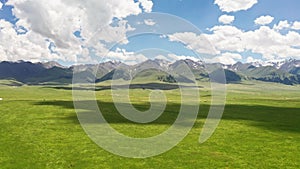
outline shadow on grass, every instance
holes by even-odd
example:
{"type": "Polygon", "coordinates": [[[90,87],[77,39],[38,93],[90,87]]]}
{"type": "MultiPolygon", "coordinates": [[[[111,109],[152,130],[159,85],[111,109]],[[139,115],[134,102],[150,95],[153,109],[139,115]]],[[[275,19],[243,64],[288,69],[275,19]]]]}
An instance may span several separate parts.
{"type": "MultiPolygon", "coordinates": [[[[181,105],[167,104],[166,109],[162,115],[157,119],[151,123],[143,124],[133,122],[125,118],[120,114],[118,112],[114,104],[115,103],[107,102],[102,102],[98,101],[98,105],[101,112],[107,122],[112,123],[126,123],[143,125],[152,124],[169,124],[171,125],[176,120],[180,106],[181,105]]],[[[34,105],[43,106],[58,106],[62,108],[69,109],[74,109],[74,106],[72,101],[44,101],[40,102],[35,102],[34,105]]],[[[137,109],[141,111],[145,111],[149,109],[151,105],[147,104],[134,104],[133,106],[137,109]]],[[[76,123],[80,123],[79,122],[75,113],[74,115],[65,117],[57,117],[56,119],[69,120],[76,123]]],[[[88,111],[84,113],[94,112],[94,110],[89,108],[91,101],[80,101],[79,104],[83,105],[87,105],[85,110],[88,111]]],[[[94,119],[90,119],[91,120],[86,122],[90,123],[99,123],[94,119]]],[[[124,103],[120,103],[123,105],[121,106],[126,106],[129,104],[124,103]]],[[[52,120],[56,118],[54,117],[52,120]]]]}
{"type": "MultiPolygon", "coordinates": [[[[290,108],[276,107],[260,105],[235,105],[232,104],[226,105],[222,120],[243,121],[243,124],[254,126],[269,130],[276,131],[300,132],[300,108],[290,108]]],[[[97,101],[102,114],[109,123],[139,124],[131,121],[125,118],[119,114],[112,102],[103,102],[97,101]]],[[[168,103],[164,113],[160,117],[154,121],[150,123],[139,125],[158,124],[173,124],[177,117],[180,108],[180,104],[168,103]]],[[[73,101],[43,101],[41,102],[35,102],[34,105],[43,106],[58,106],[65,109],[74,109],[73,101]]],[[[207,116],[208,111],[210,106],[206,104],[201,104],[199,113],[197,118],[204,120],[207,116]]],[[[76,114],[75,114],[71,116],[63,117],[60,116],[56,119],[66,120],[70,120],[70,121],[79,124],[76,114]]],[[[142,111],[147,110],[150,106],[147,104],[134,104],[133,106],[142,111]]],[[[195,127],[202,127],[203,124],[200,124],[199,121],[195,125],[195,127]]],[[[89,101],[81,101],[80,105],[81,104],[88,104],[89,101]]],[[[94,111],[87,108],[87,113],[90,111],[94,111]]],[[[89,121],[92,123],[95,121],[89,121]]]]}
{"type": "MultiPolygon", "coordinates": [[[[182,85],[180,86],[176,84],[160,83],[148,83],[144,84],[130,84],[129,87],[131,89],[141,89],[160,90],[172,90],[180,88],[178,87],[187,88],[201,88],[203,87],[195,86],[184,86],[182,85]]],[[[115,85],[113,86],[96,86],[95,88],[89,87],[74,87],[73,89],[76,90],[93,90],[97,91],[115,89],[124,89],[128,88],[128,85],[115,85]]],[[[44,88],[49,88],[67,90],[72,90],[72,88],[73,87],[59,86],[54,86],[52,87],[46,87],[44,88]]]]}

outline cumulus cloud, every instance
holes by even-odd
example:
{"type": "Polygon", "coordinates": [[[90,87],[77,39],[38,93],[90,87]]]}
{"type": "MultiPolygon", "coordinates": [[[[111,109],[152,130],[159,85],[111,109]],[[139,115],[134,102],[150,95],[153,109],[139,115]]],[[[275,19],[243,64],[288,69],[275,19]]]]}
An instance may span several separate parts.
{"type": "Polygon", "coordinates": [[[256,59],[250,56],[248,58],[247,56],[246,62],[249,63],[259,62],[259,63],[263,61],[260,59],[256,59]]]}
{"type": "MultiPolygon", "coordinates": [[[[124,18],[131,15],[139,15],[142,11],[151,12],[153,4],[152,1],[146,0],[137,1],[131,0],[113,0],[109,1],[103,0],[92,0],[88,1],[74,0],[55,0],[51,1],[45,0],[36,1],[30,0],[13,0],[6,3],[13,6],[13,14],[19,19],[15,27],[24,27],[29,31],[22,38],[28,38],[23,41],[27,41],[35,45],[40,46],[40,44],[45,44],[45,41],[54,43],[56,56],[52,54],[49,56],[53,56],[52,60],[59,56],[59,59],[72,59],[83,50],[81,46],[90,45],[85,43],[96,34],[102,42],[109,43],[120,42],[125,44],[129,42],[126,38],[126,32],[134,30],[127,22],[124,18]],[[72,34],[76,31],[80,31],[82,38],[80,39],[72,34]],[[113,18],[118,18],[118,22],[112,26],[113,18]],[[81,40],[86,38],[86,41],[81,40]]],[[[94,46],[105,48],[105,44],[99,45],[96,39],[93,44],[94,46]]],[[[48,45],[43,45],[43,52],[48,51],[48,45]]],[[[30,60],[29,56],[22,58],[25,60],[30,60]]],[[[45,55],[44,53],[40,53],[41,57],[45,55]]],[[[15,35],[21,38],[21,35],[15,35]]],[[[16,51],[17,49],[12,45],[16,51]]]]}
{"type": "Polygon", "coordinates": [[[215,0],[215,2],[214,3],[218,5],[221,11],[226,12],[235,12],[243,10],[247,10],[249,9],[259,1],[257,0],[215,0]]]}
{"type": "Polygon", "coordinates": [[[256,18],[254,22],[256,23],[254,24],[261,25],[266,25],[271,23],[274,19],[274,17],[267,15],[265,16],[261,16],[257,18],[256,18]]]}
{"type": "Polygon", "coordinates": [[[292,26],[292,29],[296,30],[300,30],[300,22],[299,21],[295,21],[292,26]]]}
{"type": "Polygon", "coordinates": [[[169,60],[166,56],[162,55],[158,55],[154,57],[156,58],[154,59],[158,59],[165,60],[169,61],[169,60]]]}
{"type": "Polygon", "coordinates": [[[213,33],[205,35],[209,41],[214,47],[217,51],[220,51],[218,53],[223,50],[230,51],[234,51],[243,52],[245,49],[243,42],[242,44],[242,39],[244,32],[234,26],[223,25],[225,26],[216,26],[210,29],[210,31],[213,33]]]}
{"type": "Polygon", "coordinates": [[[118,60],[123,62],[124,63],[129,65],[133,65],[144,61],[148,60],[148,58],[142,54],[140,53],[138,53],[126,51],[126,49],[117,48],[115,51],[109,51],[105,57],[106,57],[106,59],[118,60]]]}
{"type": "Polygon", "coordinates": [[[0,10],[1,10],[3,6],[2,2],[0,2],[0,10]]]}
{"type": "Polygon", "coordinates": [[[4,20],[0,20],[0,25],[1,29],[0,34],[0,60],[16,61],[21,60],[25,60],[23,59],[34,61],[34,62],[47,60],[54,59],[59,59],[64,60],[67,59],[56,54],[50,53],[48,49],[49,44],[50,43],[46,41],[38,34],[33,33],[35,32],[30,32],[26,34],[18,35],[14,28],[15,27],[11,23],[4,20]]]}
{"type": "MultiPolygon", "coordinates": [[[[252,51],[250,52],[261,54],[264,58],[268,60],[277,59],[282,59],[292,57],[296,57],[300,58],[300,34],[296,32],[291,31],[286,34],[282,34],[279,32],[266,26],[261,26],[260,28],[252,31],[244,32],[240,35],[241,40],[240,43],[244,45],[243,46],[245,51],[252,51]]],[[[237,47],[236,51],[239,49],[237,47]]]]}
{"type": "Polygon", "coordinates": [[[151,0],[140,0],[138,1],[142,4],[141,5],[143,8],[145,12],[151,12],[152,11],[153,3],[151,0]]]}
{"type": "Polygon", "coordinates": [[[219,22],[224,24],[228,24],[232,23],[235,19],[235,17],[233,16],[227,15],[224,15],[220,16],[218,20],[219,20],[219,22]]]}
{"type": "Polygon", "coordinates": [[[37,2],[29,0],[16,0],[14,1],[9,1],[9,4],[14,6],[14,11],[15,16],[25,23],[28,23],[25,26],[29,27],[29,29],[49,38],[53,38],[58,41],[59,38],[71,39],[73,32],[77,30],[82,29],[82,36],[89,38],[89,35],[93,34],[96,30],[111,23],[114,17],[121,19],[126,17],[130,15],[136,15],[142,12],[138,3],[131,0],[114,0],[110,1],[100,0],[85,1],[75,0],[64,0],[66,1],[58,0],[51,1],[43,0],[37,2]]]}
{"type": "Polygon", "coordinates": [[[272,27],[276,30],[279,30],[286,29],[291,27],[290,23],[286,20],[282,21],[278,21],[280,22],[276,25],[273,26],[275,27],[272,27]]]}
{"type": "Polygon", "coordinates": [[[200,59],[193,56],[180,55],[172,54],[174,53],[170,53],[165,56],[166,55],[158,55],[154,58],[157,59],[166,60],[172,62],[176,61],[177,60],[182,60],[189,59],[197,62],[197,61],[201,60],[200,59]]]}
{"type": "Polygon", "coordinates": [[[172,54],[168,54],[168,58],[170,58],[170,61],[178,60],[182,60],[189,59],[195,61],[199,61],[200,59],[193,56],[180,55],[172,54]]]}
{"type": "Polygon", "coordinates": [[[152,26],[156,24],[156,22],[155,22],[151,19],[146,19],[145,21],[144,19],[144,23],[149,26],[152,26]]]}
{"type": "Polygon", "coordinates": [[[218,62],[226,65],[235,64],[237,61],[238,60],[242,59],[242,56],[240,54],[236,53],[232,53],[226,52],[227,53],[222,53],[222,54],[213,58],[209,60],[205,60],[208,62],[218,62]]]}
{"type": "Polygon", "coordinates": [[[187,49],[194,50],[199,53],[204,54],[216,54],[217,52],[213,45],[212,46],[205,35],[198,35],[192,32],[184,32],[182,33],[177,33],[170,35],[168,35],[169,40],[174,42],[178,42],[182,43],[186,45],[187,49]]]}
{"type": "MultiPolygon", "coordinates": [[[[300,34],[297,32],[291,30],[284,34],[279,31],[275,28],[271,28],[267,26],[262,26],[257,29],[248,31],[244,31],[234,26],[222,25],[224,26],[216,26],[210,29],[211,33],[198,35],[191,33],[187,32],[181,33],[177,33],[172,35],[180,39],[185,39],[180,42],[191,48],[192,48],[196,51],[202,51],[199,49],[203,46],[197,46],[198,41],[204,36],[212,46],[212,48],[216,50],[215,56],[221,53],[228,52],[215,58],[219,58],[223,60],[222,63],[226,63],[233,62],[234,59],[238,59],[240,57],[231,57],[236,55],[230,55],[227,53],[239,53],[247,51],[257,54],[259,54],[266,60],[271,60],[291,58],[300,58],[300,34]],[[224,59],[228,57],[231,59],[224,59]],[[184,35],[184,38],[180,37],[184,35]]],[[[171,41],[175,39],[171,34],[171,41]]]]}
{"type": "Polygon", "coordinates": [[[123,20],[116,22],[117,26],[114,27],[110,26],[103,27],[102,29],[98,30],[96,34],[93,35],[99,37],[100,40],[103,40],[109,43],[113,43],[117,42],[123,44],[127,44],[128,42],[128,38],[127,40],[126,34],[127,32],[135,30],[136,29],[132,28],[129,24],[126,23],[129,21],[123,20]]]}

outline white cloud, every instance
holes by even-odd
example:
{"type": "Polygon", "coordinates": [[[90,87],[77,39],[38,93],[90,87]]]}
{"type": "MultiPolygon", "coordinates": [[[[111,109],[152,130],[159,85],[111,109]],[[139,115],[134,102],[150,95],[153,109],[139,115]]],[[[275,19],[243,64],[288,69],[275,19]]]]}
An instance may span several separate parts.
{"type": "Polygon", "coordinates": [[[187,49],[194,50],[199,53],[202,54],[217,54],[218,52],[214,47],[214,46],[210,44],[210,43],[205,35],[196,35],[195,33],[189,32],[185,32],[181,33],[176,33],[168,36],[169,40],[174,42],[178,42],[182,43],[186,45],[187,49]]]}
{"type": "Polygon", "coordinates": [[[0,10],[1,10],[3,6],[2,2],[0,2],[0,10]]]}
{"type": "Polygon", "coordinates": [[[165,56],[166,55],[158,55],[154,58],[157,59],[166,60],[172,62],[176,61],[177,60],[182,60],[189,59],[195,61],[199,61],[200,59],[193,56],[180,55],[172,54],[174,53],[170,53],[165,56]]]}
{"type": "Polygon", "coordinates": [[[144,23],[149,26],[152,26],[156,24],[156,22],[155,22],[151,19],[146,19],[145,21],[144,19],[144,23]]]}
{"type": "Polygon", "coordinates": [[[205,60],[208,62],[218,62],[226,65],[235,64],[237,61],[238,60],[242,59],[242,56],[240,54],[236,53],[232,53],[226,52],[227,53],[223,53],[219,56],[217,56],[209,60],[205,60]]]}
{"type": "Polygon", "coordinates": [[[171,58],[168,60],[173,61],[178,60],[182,60],[189,59],[195,61],[199,61],[200,59],[193,56],[180,55],[172,54],[168,54],[168,58],[171,58]]]}
{"type": "Polygon", "coordinates": [[[292,29],[296,30],[300,30],[300,22],[299,21],[295,21],[292,26],[292,29]]]}
{"type": "Polygon", "coordinates": [[[138,1],[142,4],[141,5],[143,8],[145,12],[151,12],[152,11],[153,3],[151,0],[140,0],[138,1]]]}
{"type": "Polygon", "coordinates": [[[199,50],[197,43],[201,41],[201,37],[205,37],[212,46],[217,52],[215,54],[227,52],[227,54],[216,57],[221,59],[223,63],[228,62],[226,63],[233,62],[234,58],[230,57],[228,53],[239,53],[247,51],[257,54],[261,54],[264,60],[271,60],[293,58],[300,58],[300,33],[293,31],[289,31],[283,34],[275,28],[271,28],[267,26],[262,26],[255,30],[248,31],[244,31],[237,28],[233,26],[224,25],[222,26],[216,26],[210,29],[211,33],[198,35],[191,33],[187,32],[174,34],[175,37],[169,36],[171,41],[176,41],[174,38],[185,39],[181,41],[177,40],[178,41],[185,44],[186,46],[194,49],[199,50]]]}
{"type": "Polygon", "coordinates": [[[242,42],[243,31],[233,26],[229,26],[225,25],[226,26],[216,26],[209,30],[212,31],[212,34],[207,34],[206,36],[209,41],[213,46],[214,44],[215,49],[219,51],[219,53],[223,50],[230,51],[234,51],[243,52],[245,48],[243,43],[242,42]]]}
{"type": "Polygon", "coordinates": [[[224,15],[220,16],[218,20],[219,20],[219,22],[224,24],[228,24],[232,23],[235,19],[235,17],[233,16],[227,15],[224,15]]]}
{"type": "Polygon", "coordinates": [[[109,43],[113,43],[118,42],[118,43],[127,44],[128,42],[128,38],[127,40],[126,34],[127,32],[135,30],[135,29],[130,26],[127,22],[126,20],[120,20],[122,21],[118,21],[117,26],[115,27],[110,26],[104,27],[95,34],[93,35],[100,38],[99,39],[103,40],[109,43]]]}
{"type": "Polygon", "coordinates": [[[267,15],[265,16],[261,16],[257,18],[256,18],[254,22],[256,23],[254,24],[261,25],[266,25],[271,23],[274,19],[274,17],[267,15]]]}
{"type": "Polygon", "coordinates": [[[297,47],[300,47],[300,36],[298,33],[290,31],[288,34],[284,35],[277,31],[266,26],[263,26],[258,29],[253,31],[245,32],[243,36],[243,43],[245,44],[246,50],[251,50],[252,52],[261,54],[264,58],[268,60],[281,59],[292,57],[296,57],[300,58],[300,49],[297,47]]]}
{"type": "Polygon", "coordinates": [[[136,15],[142,12],[138,3],[131,0],[114,0],[110,1],[100,0],[83,1],[79,0],[55,0],[51,1],[43,0],[36,2],[29,0],[17,0],[15,1],[9,1],[10,5],[14,5],[14,9],[13,11],[17,18],[26,23],[29,29],[46,37],[51,38],[59,44],[56,45],[60,46],[60,44],[65,45],[63,41],[72,39],[73,37],[72,33],[77,30],[82,29],[82,36],[89,38],[98,29],[106,26],[112,22],[113,17],[121,19],[131,15],[136,15]]]}
{"type": "Polygon", "coordinates": [[[33,33],[35,32],[30,32],[26,34],[20,35],[18,35],[14,28],[14,25],[6,21],[2,20],[0,20],[0,25],[1,29],[0,34],[0,60],[7,60],[11,61],[24,60],[30,60],[35,62],[40,61],[61,58],[59,59],[64,60],[66,59],[55,54],[51,54],[48,49],[48,45],[49,45],[40,35],[33,33]]]}
{"type": "MultiPolygon", "coordinates": [[[[139,14],[143,11],[150,12],[152,8],[152,1],[147,0],[143,0],[140,2],[136,2],[133,0],[113,0],[109,1],[103,0],[91,0],[87,1],[75,0],[55,0],[51,1],[45,0],[36,1],[30,0],[13,0],[6,3],[14,6],[13,13],[19,20],[16,24],[17,27],[22,26],[26,28],[28,32],[23,40],[38,46],[47,39],[55,44],[56,48],[55,49],[59,54],[59,56],[51,54],[51,59],[73,60],[76,56],[76,54],[80,54],[82,50],[81,45],[89,45],[89,44],[85,44],[90,38],[95,36],[94,32],[98,31],[96,35],[98,35],[99,39],[108,43],[121,42],[125,44],[129,42],[126,37],[126,33],[134,29],[123,19],[130,15],[135,15],[139,14]],[[81,37],[87,41],[82,41],[82,39],[77,38],[73,35],[74,31],[81,31],[81,37]],[[117,18],[120,20],[116,26],[109,25],[113,22],[113,18],[117,18]]],[[[43,52],[48,51],[48,45],[43,45],[43,52]]],[[[24,56],[23,60],[30,60],[30,53],[28,56],[24,56]]],[[[105,45],[99,45],[96,41],[91,44],[101,46],[105,49],[105,45]]],[[[45,53],[40,53],[40,57],[44,57],[45,53]]],[[[21,35],[16,35],[17,37],[21,37],[21,35]]]]}
{"type": "Polygon", "coordinates": [[[278,30],[287,29],[291,27],[290,23],[286,20],[282,21],[281,21],[276,25],[274,25],[273,29],[278,30]]]}
{"type": "Polygon", "coordinates": [[[258,0],[215,0],[215,2],[214,3],[218,5],[221,11],[226,12],[236,12],[238,11],[250,9],[252,6],[258,2],[258,0]]]}
{"type": "Polygon", "coordinates": [[[115,51],[109,51],[105,57],[113,60],[117,60],[121,61],[126,64],[132,65],[148,60],[148,58],[142,54],[141,53],[129,52],[124,49],[117,48],[115,51]]]}
{"type": "Polygon", "coordinates": [[[169,61],[169,60],[166,56],[162,55],[158,55],[154,58],[157,59],[165,60],[169,61]]]}
{"type": "Polygon", "coordinates": [[[259,63],[263,61],[260,59],[256,59],[250,56],[248,58],[247,56],[246,62],[249,63],[259,62],[259,63]]]}

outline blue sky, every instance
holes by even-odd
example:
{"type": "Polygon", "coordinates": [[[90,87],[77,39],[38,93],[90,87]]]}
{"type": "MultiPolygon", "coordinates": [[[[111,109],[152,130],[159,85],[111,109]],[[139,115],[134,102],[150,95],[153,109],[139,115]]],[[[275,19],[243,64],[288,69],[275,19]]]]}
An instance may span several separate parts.
{"type": "Polygon", "coordinates": [[[246,11],[231,12],[229,13],[221,11],[218,6],[214,4],[213,0],[176,0],[172,1],[164,0],[153,0],[154,4],[153,9],[154,12],[163,12],[168,13],[179,16],[191,22],[197,26],[202,30],[205,31],[205,29],[213,26],[219,24],[218,20],[219,16],[225,13],[236,16],[236,19],[234,25],[245,30],[253,30],[255,27],[254,20],[258,17],[262,15],[270,15],[274,17],[274,24],[281,20],[298,21],[300,20],[300,15],[299,11],[300,5],[300,0],[261,0],[250,9],[246,11]]]}
{"type": "MultiPolygon", "coordinates": [[[[206,36],[218,53],[211,56],[208,60],[229,63],[240,61],[266,61],[288,59],[293,57],[300,58],[300,39],[298,26],[300,19],[299,9],[300,5],[300,0],[245,0],[252,4],[246,7],[242,0],[232,0],[232,3],[236,3],[239,7],[232,9],[230,5],[223,0],[151,0],[134,0],[127,0],[129,3],[119,1],[120,5],[118,11],[128,8],[125,12],[119,14],[115,12],[110,16],[113,21],[110,28],[119,26],[121,31],[117,30],[116,32],[120,32],[124,31],[128,42],[125,44],[118,44],[111,48],[113,55],[120,56],[115,58],[111,55],[103,60],[118,59],[122,60],[122,55],[130,55],[137,58],[141,57],[154,58],[158,56],[160,52],[164,56],[172,53],[180,58],[196,57],[194,51],[202,51],[197,43],[204,43],[199,40],[202,34],[206,36]],[[177,29],[173,24],[159,24],[155,17],[151,26],[143,23],[138,19],[143,19],[142,14],[151,12],[155,12],[171,14],[184,19],[197,27],[202,33],[183,28],[177,29]],[[163,29],[167,29],[171,32],[163,38],[159,35],[147,34],[140,36],[129,37],[128,35],[134,30],[125,30],[126,26],[122,28],[119,23],[124,20],[135,29],[152,27],[148,30],[163,29]],[[263,16],[267,16],[272,18],[270,22],[257,24],[253,21],[263,16]],[[230,21],[220,21],[221,15],[227,15],[224,17],[235,17],[230,21]],[[182,37],[184,41],[172,39],[172,35],[177,38],[182,37]],[[195,33],[188,36],[182,33],[195,33]],[[138,56],[133,54],[134,52],[142,54],[138,56]],[[154,49],[151,54],[149,49],[154,49]],[[140,3],[138,7],[133,5],[140,3]],[[244,44],[241,47],[238,43],[244,44]],[[144,12],[137,12],[140,10],[144,12]]],[[[0,0],[1,3],[5,4],[0,11],[0,19],[10,23],[17,33],[15,38],[16,42],[9,45],[2,45],[2,51],[8,56],[0,58],[2,60],[16,60],[18,59],[40,61],[55,60],[65,64],[72,64],[74,61],[68,55],[65,48],[60,48],[59,37],[63,42],[70,44],[74,42],[65,42],[64,38],[68,40],[75,37],[78,42],[73,44],[82,43],[80,51],[87,50],[90,59],[82,59],[88,62],[92,60],[99,61],[97,52],[91,52],[92,47],[85,46],[83,39],[89,39],[83,27],[90,28],[86,22],[76,29],[70,28],[74,37],[65,37],[66,33],[61,30],[56,35],[57,29],[54,24],[60,19],[50,16],[33,17],[40,14],[35,12],[45,11],[54,14],[58,11],[65,12],[58,9],[60,7],[69,5],[62,2],[56,6],[50,2],[35,4],[31,2],[24,5],[22,1],[14,1],[0,0]],[[17,41],[21,33],[26,34],[21,37],[28,39],[28,44],[25,50],[27,55],[31,50],[35,51],[33,59],[20,56],[16,58],[12,54],[24,54],[20,51],[14,50],[7,52],[6,48],[23,48],[13,44],[23,44],[17,41]],[[12,12],[13,7],[22,12],[16,13],[12,12]],[[41,8],[37,10],[27,10],[31,8],[41,8]],[[28,33],[21,30],[28,30],[30,35],[26,37],[28,33]],[[32,40],[32,36],[41,38],[32,40]],[[45,42],[45,45],[37,42],[45,42]],[[54,22],[53,31],[51,26],[54,22]],[[41,54],[35,49],[39,49],[41,54]],[[44,52],[41,48],[45,48],[44,52]],[[50,53],[45,54],[46,51],[50,53]]],[[[89,11],[95,10],[94,19],[97,13],[102,16],[100,7],[111,3],[117,8],[118,0],[115,0],[114,3],[102,1],[89,11]]],[[[101,37],[103,44],[107,49],[112,44],[117,44],[108,37],[101,37]]],[[[7,35],[6,31],[0,31],[0,33],[7,35]]],[[[72,53],[72,55],[81,56],[81,54],[77,54],[72,53]]],[[[94,20],[87,23],[97,22],[101,22],[94,20]]],[[[86,5],[79,2],[78,5],[86,5]]],[[[70,9],[76,8],[70,5],[70,9]]],[[[89,16],[92,14],[88,13],[85,15],[89,16]]],[[[130,56],[123,58],[126,59],[130,58],[130,56]]],[[[72,12],[69,16],[72,18],[72,12]]],[[[200,53],[201,56],[206,53],[200,53]]],[[[103,17],[105,21],[105,14],[103,17]]]]}

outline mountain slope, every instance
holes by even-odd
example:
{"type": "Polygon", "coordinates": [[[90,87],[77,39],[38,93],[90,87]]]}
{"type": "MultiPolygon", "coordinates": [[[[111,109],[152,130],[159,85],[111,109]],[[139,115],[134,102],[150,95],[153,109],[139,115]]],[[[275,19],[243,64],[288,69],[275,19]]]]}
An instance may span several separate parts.
{"type": "MultiPolygon", "coordinates": [[[[237,83],[243,80],[257,80],[269,82],[273,82],[287,84],[287,85],[300,84],[300,61],[296,60],[289,60],[280,62],[263,64],[261,63],[243,63],[239,62],[232,65],[224,65],[220,63],[205,63],[200,61],[196,62],[188,59],[184,60],[178,60],[173,63],[163,60],[156,59],[154,60],[150,60],[134,65],[127,65],[123,63],[110,61],[98,64],[82,65],[75,65],[68,68],[61,65],[55,62],[35,63],[21,61],[15,62],[0,62],[0,79],[11,79],[27,84],[34,84],[57,83],[69,84],[73,82],[78,83],[87,83],[100,82],[114,79],[131,80],[143,82],[148,81],[158,81],[170,83],[180,82],[189,83],[195,80],[205,81],[209,81],[209,74],[218,77],[218,74],[224,71],[227,83],[237,83]],[[77,77],[73,80],[73,73],[77,77]]],[[[222,82],[218,79],[211,79],[215,82],[222,82]]]]}
{"type": "Polygon", "coordinates": [[[23,83],[31,84],[35,84],[47,82],[55,82],[66,83],[70,83],[72,79],[72,71],[68,69],[54,66],[53,67],[49,66],[50,67],[42,65],[44,64],[39,63],[35,64],[30,62],[25,62],[22,61],[18,62],[1,62],[0,65],[0,79],[14,79],[23,83]]]}

